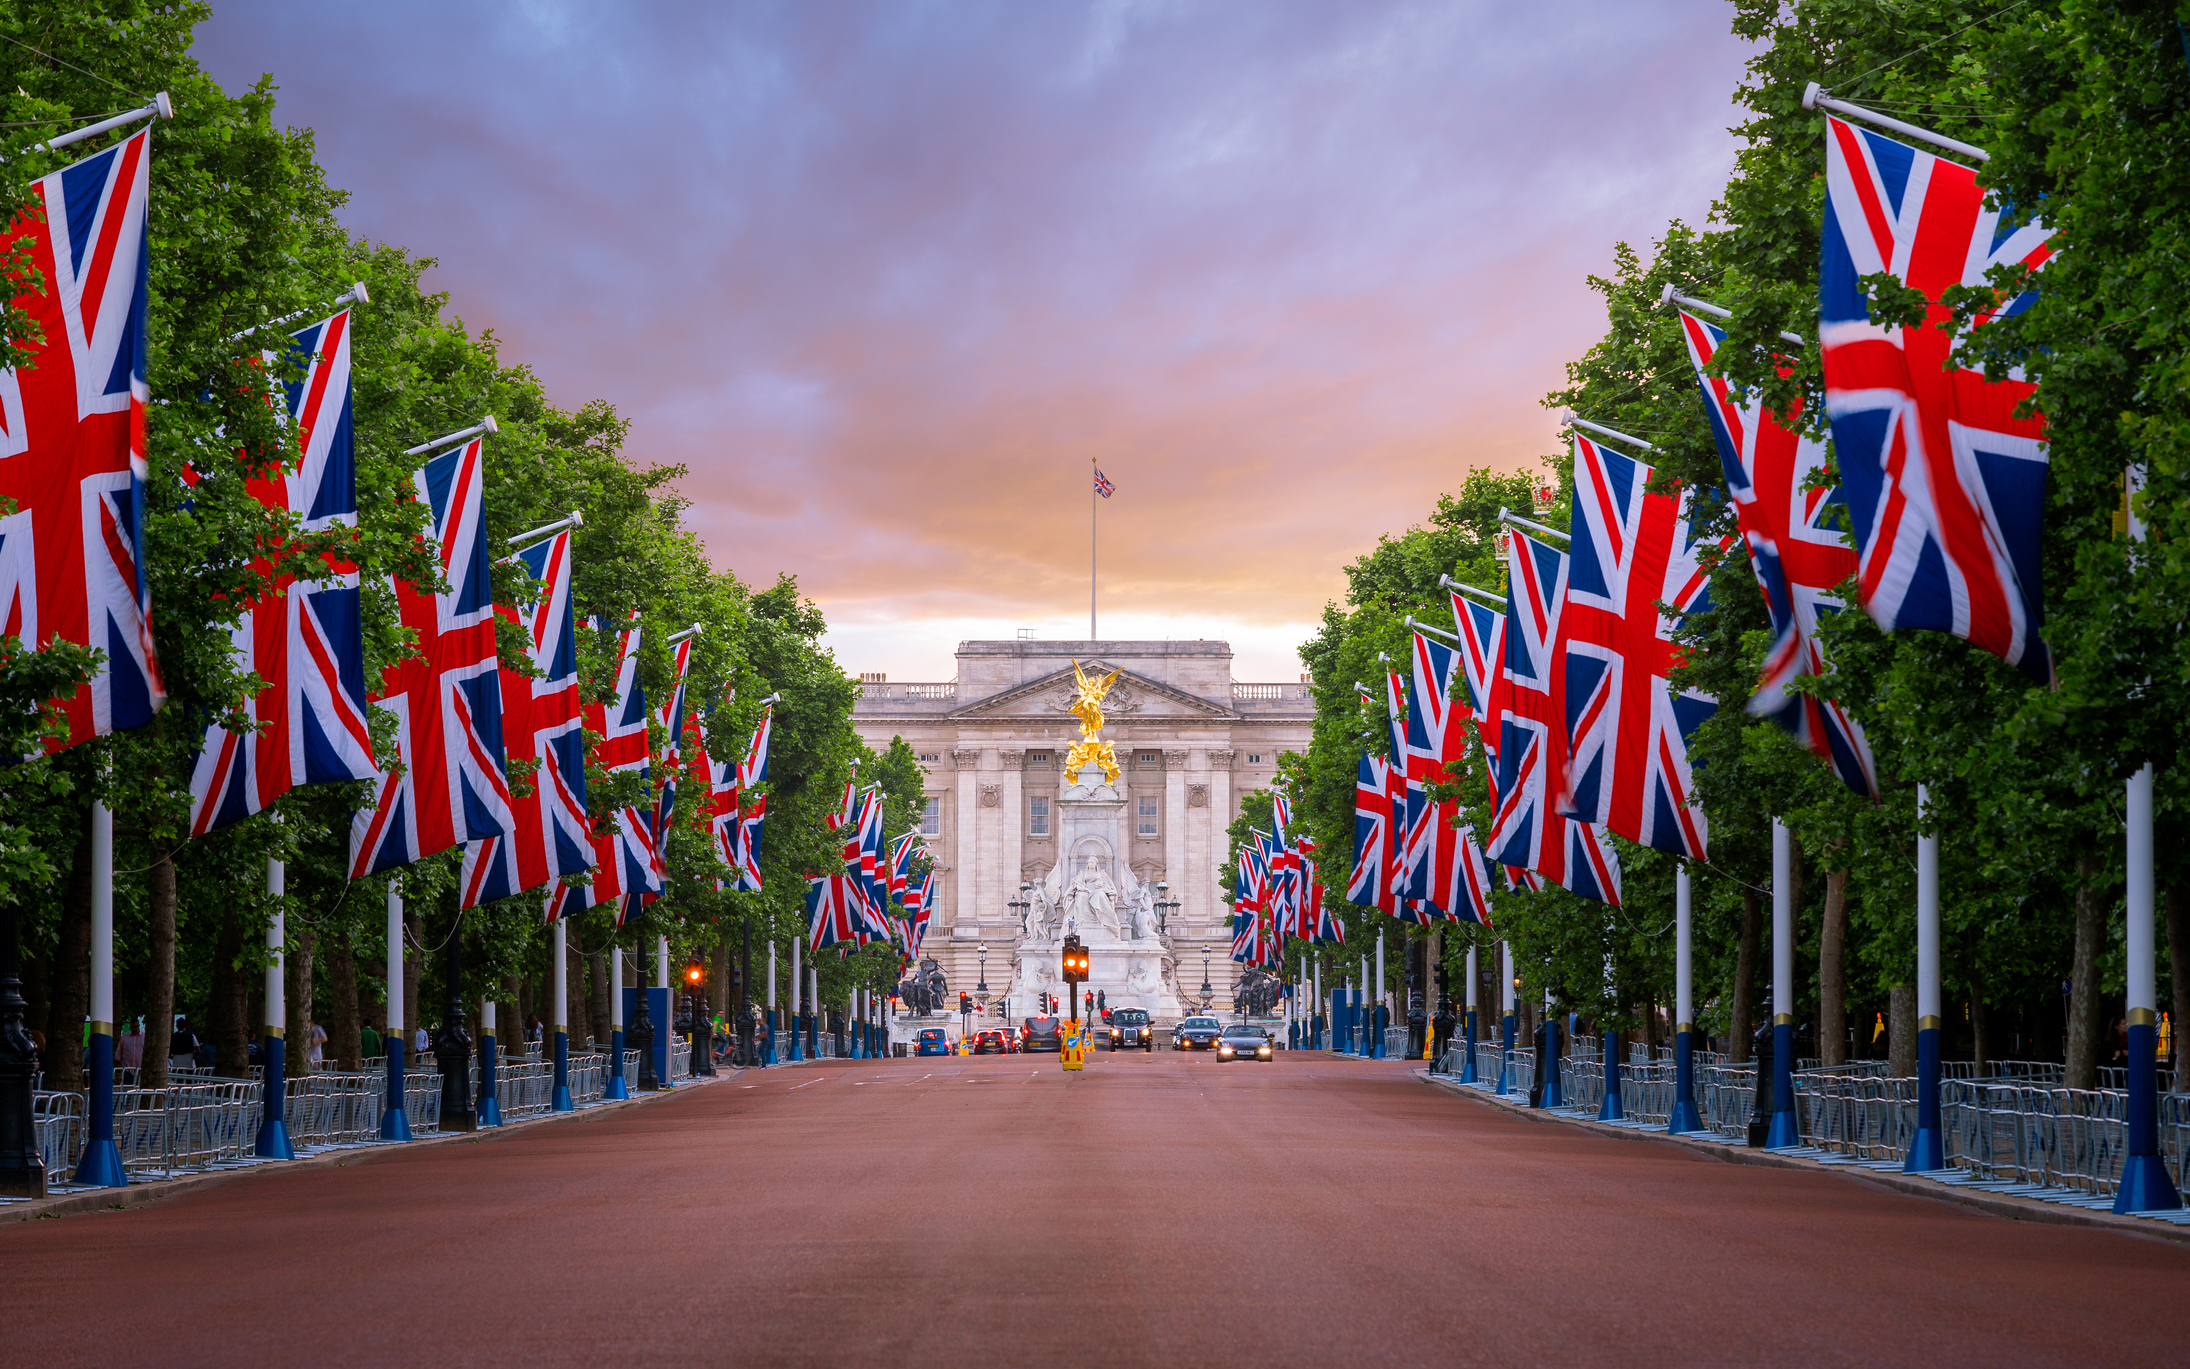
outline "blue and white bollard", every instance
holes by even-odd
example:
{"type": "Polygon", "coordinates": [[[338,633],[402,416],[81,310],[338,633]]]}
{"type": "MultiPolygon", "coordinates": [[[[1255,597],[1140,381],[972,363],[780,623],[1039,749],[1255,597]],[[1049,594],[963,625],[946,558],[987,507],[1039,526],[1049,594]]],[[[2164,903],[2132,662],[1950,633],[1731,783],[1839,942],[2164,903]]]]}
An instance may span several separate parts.
{"type": "Polygon", "coordinates": [[[557,918],[552,927],[553,985],[553,1082],[550,1111],[567,1112],[575,1110],[569,1084],[569,1056],[567,972],[567,921],[557,918]]]}
{"type": "Polygon", "coordinates": [[[1504,1095],[1511,1092],[1511,1059],[1516,1043],[1517,1023],[1515,974],[1510,944],[1500,942],[1503,973],[1501,978],[1502,1020],[1500,1062],[1494,1093],[1504,1095]]]}
{"type": "Polygon", "coordinates": [[[1547,1001],[1541,1030],[1540,1075],[1540,1106],[1546,1109],[1564,1107],[1563,1093],[1558,1066],[1561,1042],[1559,1018],[1550,1011],[1551,1004],[1547,1001]]]}
{"type": "Polygon", "coordinates": [[[611,1057],[607,1082],[604,1091],[604,1100],[623,1100],[631,1097],[629,1082],[625,1074],[625,1059],[626,1041],[623,998],[623,956],[620,946],[611,945],[611,1057]]]}
{"type": "Polygon", "coordinates": [[[1624,1111],[1621,1093],[1621,1065],[1619,1053],[1623,1043],[1619,1033],[1608,1029],[1604,1034],[1602,1071],[1603,1079],[1603,1095],[1597,1121],[1624,1121],[1624,1111]]]}
{"type": "Polygon", "coordinates": [[[280,860],[267,861],[267,890],[275,908],[266,936],[270,956],[264,984],[265,1021],[262,1036],[262,1120],[254,1141],[254,1155],[260,1158],[295,1159],[286,1126],[285,1041],[285,915],[280,901],[285,893],[285,866],[280,860]]]}
{"type": "Polygon", "coordinates": [[[477,1105],[478,1126],[502,1126],[503,1120],[498,1097],[498,1061],[496,1041],[496,1004],[490,995],[481,1000],[481,1032],[479,1050],[479,1083],[477,1105]]]}
{"type": "Polygon", "coordinates": [[[387,890],[387,942],[386,1031],[383,1044],[386,1052],[387,1095],[383,1107],[379,1134],[382,1140],[407,1142],[412,1139],[406,1108],[405,1051],[406,1047],[403,960],[405,947],[402,897],[392,877],[387,890]]]}

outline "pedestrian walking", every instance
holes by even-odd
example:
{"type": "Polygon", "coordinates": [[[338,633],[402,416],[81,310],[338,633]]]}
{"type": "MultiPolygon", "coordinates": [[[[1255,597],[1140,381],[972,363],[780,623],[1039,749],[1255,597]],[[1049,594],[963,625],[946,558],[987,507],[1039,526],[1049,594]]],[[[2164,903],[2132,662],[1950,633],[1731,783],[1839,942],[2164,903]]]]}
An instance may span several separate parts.
{"type": "Polygon", "coordinates": [[[315,1020],[310,1023],[307,1058],[309,1067],[314,1070],[320,1069],[324,1061],[324,1048],[329,1038],[324,1026],[315,1020]]]}
{"type": "Polygon", "coordinates": [[[116,1067],[134,1071],[142,1067],[145,1041],[141,1018],[133,1021],[128,1032],[116,1042],[116,1067]]]}
{"type": "Polygon", "coordinates": [[[414,1031],[414,1050],[421,1058],[429,1048],[429,1038],[426,1029],[421,1025],[414,1031]]]}
{"type": "Polygon", "coordinates": [[[384,1052],[380,1033],[368,1022],[362,1025],[360,1033],[360,1058],[367,1060],[378,1057],[384,1052]]]}
{"type": "Polygon", "coordinates": [[[177,1061],[185,1062],[185,1067],[194,1062],[200,1048],[200,1043],[190,1028],[188,1018],[178,1016],[170,1039],[170,1065],[177,1061]]]}

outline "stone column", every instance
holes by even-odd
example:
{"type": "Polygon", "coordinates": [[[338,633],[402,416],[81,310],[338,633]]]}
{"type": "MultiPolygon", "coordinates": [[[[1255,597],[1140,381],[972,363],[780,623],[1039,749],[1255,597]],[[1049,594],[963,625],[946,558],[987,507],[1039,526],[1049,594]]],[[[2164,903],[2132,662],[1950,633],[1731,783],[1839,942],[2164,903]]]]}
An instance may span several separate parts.
{"type": "Polygon", "coordinates": [[[999,861],[996,876],[997,894],[983,909],[984,920],[995,921],[1006,918],[1011,911],[1003,905],[1014,898],[1024,862],[1024,842],[1027,822],[1024,780],[1024,750],[1014,744],[1000,751],[1001,780],[999,861]]]}
{"type": "Polygon", "coordinates": [[[1162,751],[1165,773],[1165,797],[1163,827],[1164,873],[1160,878],[1172,884],[1172,899],[1181,898],[1188,866],[1187,859],[1186,772],[1189,753],[1183,747],[1162,751]]]}
{"type": "Polygon", "coordinates": [[[992,919],[999,904],[998,889],[1004,842],[1003,810],[1003,776],[996,771],[995,751],[984,747],[982,772],[976,780],[978,827],[972,897],[973,916],[983,921],[992,919]]]}
{"type": "MultiPolygon", "coordinates": [[[[1207,752],[1210,770],[1211,845],[1210,860],[1212,867],[1223,860],[1227,845],[1227,829],[1234,815],[1231,768],[1236,754],[1231,748],[1212,748],[1207,752]]],[[[1220,923],[1215,920],[1224,911],[1219,903],[1212,872],[1209,882],[1209,897],[1212,910],[1211,939],[1219,943],[1223,956],[1213,963],[1212,985],[1218,995],[1216,1002],[1228,1007],[1238,967],[1229,957],[1229,922],[1220,923]]]]}
{"type": "Polygon", "coordinates": [[[952,894],[953,924],[978,920],[975,910],[976,836],[978,806],[977,773],[980,757],[979,749],[961,746],[951,751],[956,773],[956,789],[951,817],[955,850],[952,894]]]}

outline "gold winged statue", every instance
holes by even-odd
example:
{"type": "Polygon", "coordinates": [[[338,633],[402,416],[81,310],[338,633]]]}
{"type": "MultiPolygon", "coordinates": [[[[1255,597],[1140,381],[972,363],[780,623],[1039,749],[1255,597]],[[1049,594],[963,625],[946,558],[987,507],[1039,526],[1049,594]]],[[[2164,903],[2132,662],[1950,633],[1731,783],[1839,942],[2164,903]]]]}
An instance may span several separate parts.
{"type": "Polygon", "coordinates": [[[1099,679],[1091,679],[1078,662],[1074,659],[1075,696],[1068,710],[1078,717],[1082,740],[1074,744],[1069,751],[1066,768],[1067,774],[1075,776],[1088,763],[1100,764],[1105,774],[1106,783],[1115,783],[1121,774],[1112,743],[1098,739],[1104,721],[1101,702],[1120,673],[1114,670],[1099,679]]]}

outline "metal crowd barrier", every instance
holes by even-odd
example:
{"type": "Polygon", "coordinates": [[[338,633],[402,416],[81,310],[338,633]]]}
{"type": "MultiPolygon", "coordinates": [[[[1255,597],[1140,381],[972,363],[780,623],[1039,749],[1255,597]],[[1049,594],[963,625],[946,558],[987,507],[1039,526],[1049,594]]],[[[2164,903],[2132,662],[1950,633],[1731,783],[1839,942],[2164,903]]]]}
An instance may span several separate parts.
{"type": "Polygon", "coordinates": [[[44,1167],[50,1183],[60,1176],[72,1174],[84,1148],[86,1133],[86,1095],[73,1093],[33,1092],[33,1122],[44,1167]]]}
{"type": "Polygon", "coordinates": [[[689,1038],[684,1036],[678,1036],[672,1039],[670,1054],[670,1076],[672,1080],[684,1079],[691,1075],[691,1046],[689,1038]]]}
{"type": "Polygon", "coordinates": [[[1385,1058],[1404,1058],[1408,1053],[1408,1045],[1409,1029],[1403,1025],[1385,1028],[1383,1046],[1385,1058]]]}

